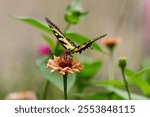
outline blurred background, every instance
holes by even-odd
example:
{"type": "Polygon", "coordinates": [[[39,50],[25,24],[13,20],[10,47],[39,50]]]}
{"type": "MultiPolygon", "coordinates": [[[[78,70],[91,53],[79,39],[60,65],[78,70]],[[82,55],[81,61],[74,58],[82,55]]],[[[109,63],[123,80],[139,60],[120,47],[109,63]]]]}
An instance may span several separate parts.
{"type": "MultiPolygon", "coordinates": [[[[20,16],[28,16],[45,22],[45,16],[50,18],[62,31],[67,25],[64,20],[64,13],[67,5],[73,1],[71,0],[7,0],[0,0],[0,65],[0,99],[4,99],[4,98],[8,93],[16,91],[31,90],[35,91],[39,96],[43,88],[45,81],[42,75],[35,64],[36,60],[39,56],[38,52],[40,45],[44,43],[44,41],[41,36],[41,31],[32,27],[13,18],[11,16],[15,15],[20,16]]],[[[116,65],[119,56],[127,56],[128,60],[128,67],[133,70],[138,71],[141,67],[145,59],[149,57],[150,51],[150,45],[149,47],[150,39],[150,0],[83,0],[82,4],[84,10],[90,13],[85,17],[83,17],[79,24],[71,27],[70,31],[76,32],[90,38],[94,38],[106,33],[111,37],[121,37],[121,44],[117,46],[114,57],[115,63],[116,65]]],[[[95,59],[100,59],[104,60],[103,66],[101,70],[95,77],[97,79],[103,79],[107,77],[108,68],[107,61],[108,57],[101,54],[97,55],[92,51],[88,50],[83,54],[88,55],[95,59]]],[[[53,91],[49,95],[52,93],[55,95],[53,91]]]]}

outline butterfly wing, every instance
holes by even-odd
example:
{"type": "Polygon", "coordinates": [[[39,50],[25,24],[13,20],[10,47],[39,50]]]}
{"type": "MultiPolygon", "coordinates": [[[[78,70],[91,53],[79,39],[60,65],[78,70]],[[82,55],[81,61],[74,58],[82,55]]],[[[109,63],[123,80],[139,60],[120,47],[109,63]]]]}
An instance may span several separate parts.
{"type": "Polygon", "coordinates": [[[82,53],[82,51],[90,47],[91,47],[92,44],[96,41],[106,36],[108,34],[105,34],[101,36],[90,41],[84,43],[80,45],[69,51],[70,56],[71,55],[75,53],[79,53],[77,52],[82,53]]]}
{"type": "Polygon", "coordinates": [[[77,47],[75,43],[73,43],[70,39],[66,38],[56,25],[52,22],[46,17],[45,18],[48,25],[51,29],[56,37],[64,48],[68,50],[67,51],[74,49],[76,47],[77,47]]]}
{"type": "Polygon", "coordinates": [[[81,52],[91,46],[94,42],[106,36],[108,34],[103,35],[98,38],[92,40],[84,43],[78,46],[75,46],[77,45],[70,40],[71,39],[66,38],[56,25],[52,22],[46,17],[45,18],[47,22],[47,23],[53,32],[56,37],[64,48],[67,49],[68,54],[71,55],[75,53],[83,53],[81,52]]]}

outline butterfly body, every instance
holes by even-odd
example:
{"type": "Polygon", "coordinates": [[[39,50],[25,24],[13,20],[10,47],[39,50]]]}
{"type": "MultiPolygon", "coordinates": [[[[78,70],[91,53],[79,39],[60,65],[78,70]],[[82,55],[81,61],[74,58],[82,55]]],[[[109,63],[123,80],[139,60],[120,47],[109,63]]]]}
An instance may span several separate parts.
{"type": "Polygon", "coordinates": [[[76,44],[69,39],[64,36],[63,34],[56,25],[47,18],[45,18],[49,27],[50,27],[56,37],[63,47],[67,50],[67,55],[68,53],[71,57],[73,55],[71,54],[79,53],[77,52],[82,53],[82,51],[90,47],[91,47],[92,44],[96,41],[106,36],[108,34],[105,34],[101,36],[100,37],[84,43],[80,45],[77,46],[76,44]]]}

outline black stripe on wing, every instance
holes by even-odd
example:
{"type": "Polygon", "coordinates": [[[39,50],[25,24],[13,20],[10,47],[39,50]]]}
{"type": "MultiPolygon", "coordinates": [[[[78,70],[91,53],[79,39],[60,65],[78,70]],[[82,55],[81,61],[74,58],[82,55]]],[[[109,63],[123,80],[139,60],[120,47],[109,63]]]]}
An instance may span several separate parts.
{"type": "MultiPolygon", "coordinates": [[[[46,17],[45,16],[45,21],[46,19],[47,23],[52,30],[57,39],[60,41],[63,46],[63,47],[64,47],[67,49],[69,48],[65,47],[66,46],[62,44],[64,44],[64,42],[67,46],[67,43],[68,42],[74,47],[77,47],[76,44],[69,39],[65,37],[58,27],[51,21],[46,17]],[[64,40],[64,41],[62,40],[63,38],[64,40]],[[66,44],[65,42],[65,40],[66,42],[67,40],[66,44]]],[[[69,46],[70,45],[68,45],[68,46],[69,46]]]]}

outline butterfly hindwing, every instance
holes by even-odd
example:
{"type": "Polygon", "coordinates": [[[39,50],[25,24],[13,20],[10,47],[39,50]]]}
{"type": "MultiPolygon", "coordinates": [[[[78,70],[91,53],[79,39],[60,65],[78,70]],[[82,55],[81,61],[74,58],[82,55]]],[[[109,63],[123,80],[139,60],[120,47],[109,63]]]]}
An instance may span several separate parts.
{"type": "Polygon", "coordinates": [[[47,18],[45,18],[49,26],[53,32],[56,37],[65,49],[70,50],[74,49],[76,46],[77,45],[70,40],[71,39],[66,38],[56,25],[53,23],[47,18]]]}

